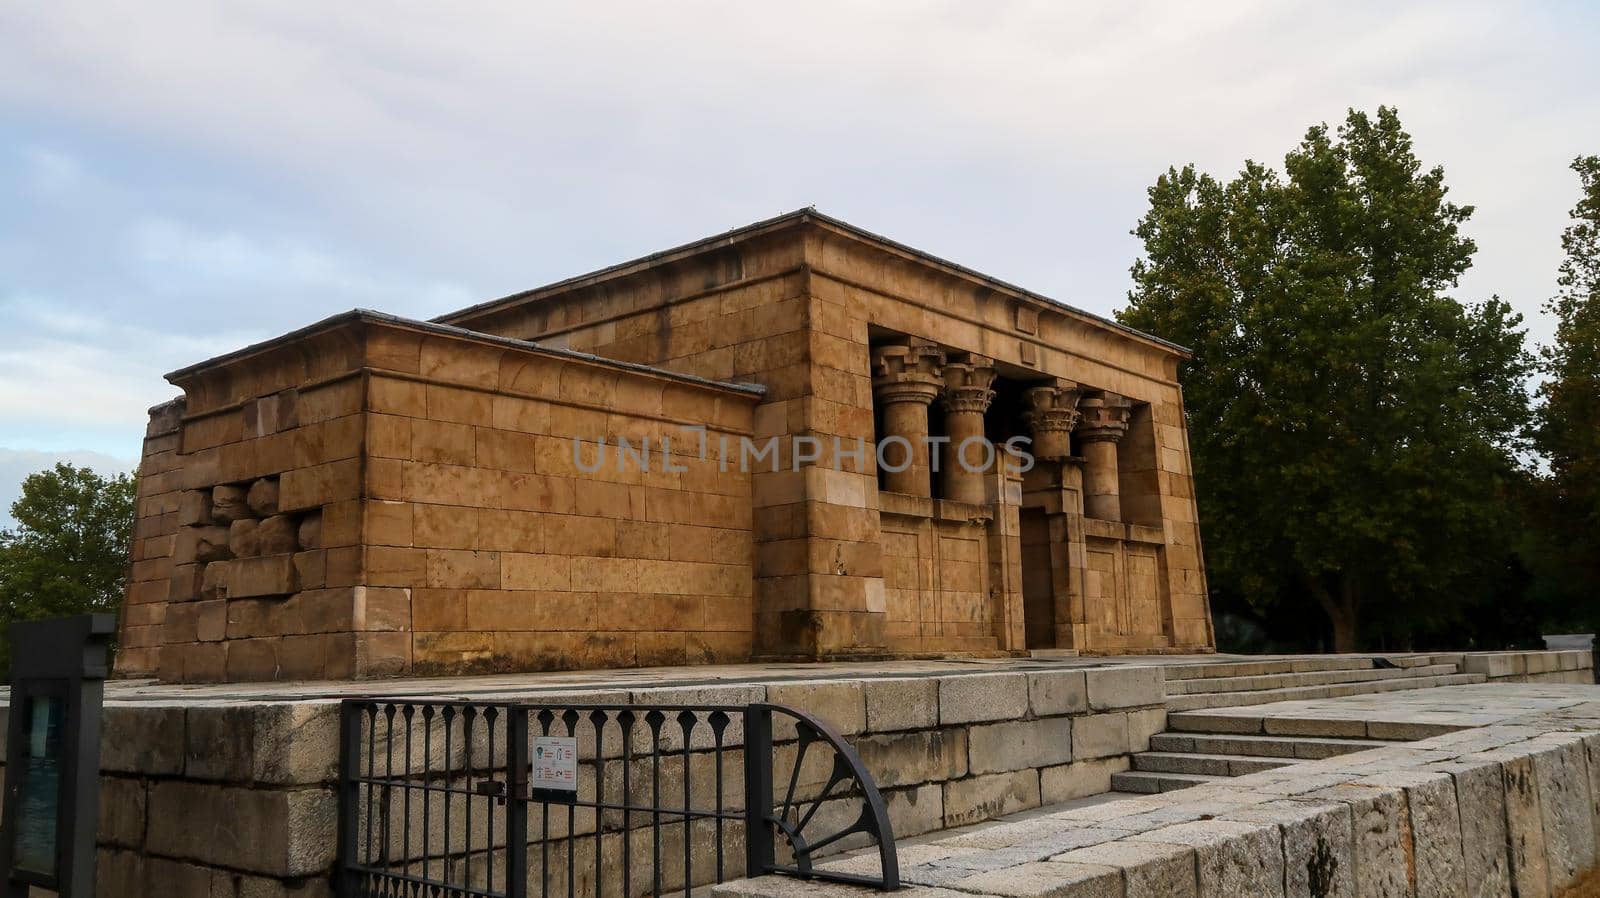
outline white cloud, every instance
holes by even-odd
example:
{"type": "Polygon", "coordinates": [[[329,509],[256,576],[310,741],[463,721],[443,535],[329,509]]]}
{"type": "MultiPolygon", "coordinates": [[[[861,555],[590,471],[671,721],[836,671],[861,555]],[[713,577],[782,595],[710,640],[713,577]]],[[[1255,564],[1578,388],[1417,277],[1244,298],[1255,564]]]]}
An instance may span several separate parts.
{"type": "Polygon", "coordinates": [[[0,437],[58,444],[99,421],[122,432],[166,391],[160,372],[359,304],[420,317],[606,264],[806,204],[1104,314],[1123,303],[1145,189],[1165,166],[1191,161],[1224,175],[1250,157],[1276,165],[1312,122],[1340,120],[1346,108],[1397,104],[1425,162],[1445,165],[1455,200],[1479,207],[1469,229],[1481,249],[1461,296],[1501,294],[1550,332],[1537,307],[1553,289],[1559,234],[1577,187],[1565,164],[1579,152],[1600,152],[1600,99],[1591,70],[1600,24],[1586,7],[1457,3],[1120,3],[815,2],[776,13],[770,5],[714,3],[522,4],[472,9],[417,1],[377,4],[50,3],[0,6],[0,111],[24,148],[9,196],[0,180],[0,312],[24,316],[0,338],[0,437]]]}
{"type": "Polygon", "coordinates": [[[0,529],[14,528],[16,522],[11,515],[11,506],[21,494],[21,482],[27,475],[52,468],[58,462],[66,462],[82,467],[88,467],[104,475],[135,472],[138,465],[137,458],[123,458],[86,450],[59,452],[47,452],[0,447],[0,529]]]}

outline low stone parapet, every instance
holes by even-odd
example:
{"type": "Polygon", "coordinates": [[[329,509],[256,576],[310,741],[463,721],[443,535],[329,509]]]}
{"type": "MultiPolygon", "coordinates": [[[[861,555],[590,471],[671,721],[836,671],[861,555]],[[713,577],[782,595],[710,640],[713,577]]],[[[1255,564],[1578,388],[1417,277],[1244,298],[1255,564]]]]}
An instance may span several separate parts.
{"type": "Polygon", "coordinates": [[[1553,651],[1497,652],[1476,652],[1459,655],[1459,669],[1464,673],[1475,673],[1485,675],[1489,682],[1591,684],[1595,682],[1593,652],[1577,650],[1558,650],[1553,651]]]}
{"type": "MultiPolygon", "coordinates": [[[[1166,727],[1160,668],[1129,666],[1063,669],[997,664],[991,672],[788,679],[634,688],[619,683],[597,689],[476,689],[471,698],[488,701],[612,702],[710,704],[780,703],[808,711],[833,725],[854,745],[881,787],[896,834],[903,838],[1107,791],[1112,774],[1129,768],[1129,754],[1147,749],[1150,736],[1166,727]]],[[[99,874],[101,898],[217,898],[227,896],[319,898],[330,895],[336,848],[339,703],[335,697],[285,698],[281,689],[223,698],[214,690],[190,694],[162,687],[146,692],[144,700],[108,700],[104,719],[99,874]]],[[[459,696],[461,680],[388,685],[391,694],[459,696]]],[[[795,734],[777,729],[778,765],[795,734]]]]}

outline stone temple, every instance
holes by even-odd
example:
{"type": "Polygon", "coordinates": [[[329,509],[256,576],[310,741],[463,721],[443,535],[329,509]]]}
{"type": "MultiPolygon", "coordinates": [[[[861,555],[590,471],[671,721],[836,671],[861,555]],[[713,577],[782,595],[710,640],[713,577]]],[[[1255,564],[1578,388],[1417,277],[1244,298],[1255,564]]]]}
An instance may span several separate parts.
{"type": "Polygon", "coordinates": [[[141,469],[133,570],[120,632],[119,673],[177,682],[289,680],[809,659],[1206,652],[1214,648],[1178,372],[1183,348],[891,241],[809,209],[423,322],[358,309],[167,375],[184,395],[152,410],[141,469]]]}

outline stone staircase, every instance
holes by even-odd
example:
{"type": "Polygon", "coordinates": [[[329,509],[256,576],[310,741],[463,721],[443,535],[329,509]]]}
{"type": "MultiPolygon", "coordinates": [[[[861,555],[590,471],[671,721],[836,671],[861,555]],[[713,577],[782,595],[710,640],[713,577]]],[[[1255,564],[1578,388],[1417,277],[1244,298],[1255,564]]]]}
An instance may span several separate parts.
{"type": "Polygon", "coordinates": [[[1111,785],[1115,791],[1149,794],[1177,790],[1222,779],[1290,765],[1301,761],[1325,758],[1401,743],[1383,740],[1301,736],[1272,736],[1198,732],[1168,732],[1152,736],[1149,751],[1133,754],[1131,770],[1113,774],[1111,785]]]}
{"type": "Polygon", "coordinates": [[[1427,655],[1387,657],[1393,668],[1377,667],[1372,658],[1345,657],[1309,658],[1171,666],[1166,669],[1168,711],[1175,712],[1355,695],[1484,682],[1484,675],[1460,673],[1457,664],[1427,655]]]}
{"type": "Polygon", "coordinates": [[[1132,755],[1130,771],[1113,774],[1111,788],[1120,792],[1159,793],[1307,761],[1402,743],[1382,739],[1350,737],[1348,721],[1299,720],[1293,734],[1240,733],[1238,725],[1250,719],[1204,713],[1214,709],[1485,682],[1482,674],[1462,674],[1455,663],[1434,663],[1434,656],[1387,657],[1393,667],[1380,667],[1370,658],[1345,657],[1271,660],[1173,666],[1166,669],[1168,731],[1151,737],[1149,750],[1132,755]]]}

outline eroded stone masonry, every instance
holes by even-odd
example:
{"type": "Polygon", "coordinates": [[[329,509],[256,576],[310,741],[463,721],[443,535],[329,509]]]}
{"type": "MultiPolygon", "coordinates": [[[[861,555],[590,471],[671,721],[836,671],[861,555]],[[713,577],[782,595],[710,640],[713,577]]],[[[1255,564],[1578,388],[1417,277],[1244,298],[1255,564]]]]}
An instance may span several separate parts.
{"type": "Polygon", "coordinates": [[[839,659],[1063,649],[1091,653],[1210,651],[1213,643],[1177,368],[1183,349],[804,210],[663,253],[424,322],[358,310],[168,375],[184,396],[152,411],[141,470],[134,571],[122,620],[120,672],[184,683],[724,662],[761,658],[839,659]]]}

